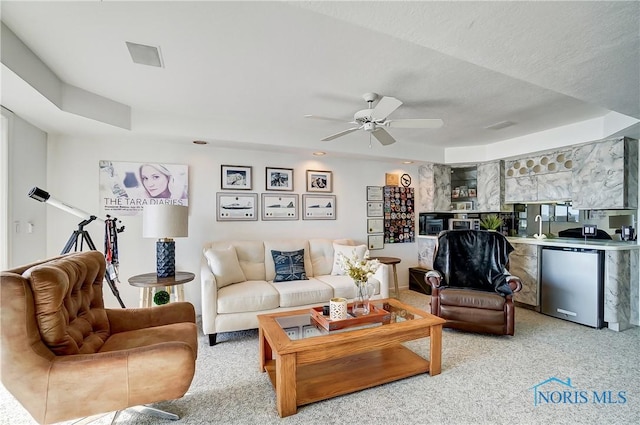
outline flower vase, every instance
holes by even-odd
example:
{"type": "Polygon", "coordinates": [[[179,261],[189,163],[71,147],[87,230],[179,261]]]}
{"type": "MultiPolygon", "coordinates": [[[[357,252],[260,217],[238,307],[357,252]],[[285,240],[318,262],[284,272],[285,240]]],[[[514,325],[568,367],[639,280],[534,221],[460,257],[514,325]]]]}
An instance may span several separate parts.
{"type": "Polygon", "coordinates": [[[359,316],[368,315],[370,312],[370,299],[373,294],[375,288],[374,285],[366,281],[354,281],[356,287],[354,300],[352,310],[353,316],[359,316]]]}

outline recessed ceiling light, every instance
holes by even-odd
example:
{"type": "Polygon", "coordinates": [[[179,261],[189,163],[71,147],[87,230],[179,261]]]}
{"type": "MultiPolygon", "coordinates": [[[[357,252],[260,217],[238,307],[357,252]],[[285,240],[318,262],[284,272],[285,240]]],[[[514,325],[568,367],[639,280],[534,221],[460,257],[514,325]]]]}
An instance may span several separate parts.
{"type": "Polygon", "coordinates": [[[159,67],[163,67],[163,65],[160,53],[159,47],[150,46],[146,45],[129,42],[127,40],[126,44],[130,54],[134,63],[151,66],[159,67]]]}
{"type": "Polygon", "coordinates": [[[193,143],[197,145],[207,145],[208,143],[207,141],[199,140],[194,140],[193,143]]]}
{"type": "Polygon", "coordinates": [[[415,162],[413,161],[404,161],[401,163],[406,164],[412,164],[415,162]]]}
{"type": "Polygon", "coordinates": [[[313,155],[316,156],[322,156],[326,155],[326,152],[323,152],[319,151],[317,152],[313,152],[313,155]]]}
{"type": "Polygon", "coordinates": [[[503,121],[491,125],[486,127],[485,128],[485,129],[494,130],[498,130],[509,127],[515,125],[515,123],[510,121],[503,121]]]}

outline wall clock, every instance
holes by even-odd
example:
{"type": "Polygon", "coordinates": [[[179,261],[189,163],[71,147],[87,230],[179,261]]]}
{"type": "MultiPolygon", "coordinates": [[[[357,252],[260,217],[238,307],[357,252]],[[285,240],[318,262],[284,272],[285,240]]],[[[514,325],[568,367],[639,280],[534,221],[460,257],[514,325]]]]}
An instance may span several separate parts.
{"type": "Polygon", "coordinates": [[[400,180],[403,187],[409,187],[411,184],[412,180],[410,175],[405,173],[401,176],[400,180]]]}

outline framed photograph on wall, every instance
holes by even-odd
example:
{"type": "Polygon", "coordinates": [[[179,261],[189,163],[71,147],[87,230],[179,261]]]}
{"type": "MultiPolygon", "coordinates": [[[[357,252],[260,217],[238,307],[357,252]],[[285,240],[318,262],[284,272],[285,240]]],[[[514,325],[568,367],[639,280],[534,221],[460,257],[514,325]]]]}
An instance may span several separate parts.
{"type": "Polygon", "coordinates": [[[277,194],[263,193],[261,201],[262,213],[262,220],[298,220],[299,216],[298,211],[299,209],[298,194],[277,194]]]}
{"type": "Polygon", "coordinates": [[[293,186],[294,181],[293,178],[293,169],[285,168],[276,168],[266,167],[266,175],[265,179],[266,183],[266,190],[277,191],[293,191],[294,187],[293,186]]]}
{"type": "Polygon", "coordinates": [[[257,216],[258,198],[257,193],[240,193],[218,192],[216,205],[217,211],[217,221],[253,221],[257,220],[257,216]]]}
{"type": "Polygon", "coordinates": [[[466,211],[473,210],[473,202],[459,202],[457,203],[456,204],[456,209],[462,211],[466,211]]]}
{"type": "Polygon", "coordinates": [[[114,215],[137,215],[142,213],[144,205],[161,202],[177,205],[189,206],[189,166],[185,164],[155,163],[139,162],[125,162],[106,160],[99,160],[99,176],[100,210],[106,214],[114,215]]]}
{"type": "Polygon", "coordinates": [[[384,215],[383,202],[367,202],[367,217],[383,217],[384,215]]]}
{"type": "Polygon", "coordinates": [[[379,186],[367,186],[367,201],[383,201],[383,187],[379,186]]]}
{"type": "Polygon", "coordinates": [[[383,249],[384,247],[384,235],[382,234],[376,234],[374,235],[368,235],[368,243],[367,245],[369,250],[383,249]]]}
{"type": "Polygon", "coordinates": [[[247,166],[221,165],[221,189],[242,190],[251,190],[252,186],[252,166],[247,166]]]}
{"type": "Polygon", "coordinates": [[[321,192],[332,193],[332,171],[310,170],[306,170],[306,182],[307,186],[306,191],[309,192],[321,192]]]}
{"type": "Polygon", "coordinates": [[[367,220],[367,233],[370,234],[379,233],[383,233],[384,231],[384,221],[381,217],[380,219],[374,218],[370,218],[368,219],[367,220]]]}
{"type": "Polygon", "coordinates": [[[399,175],[394,173],[385,173],[385,185],[388,186],[398,186],[399,184],[399,175]]]}
{"type": "Polygon", "coordinates": [[[303,214],[303,219],[308,220],[336,220],[336,195],[320,195],[302,194],[303,214]]]}

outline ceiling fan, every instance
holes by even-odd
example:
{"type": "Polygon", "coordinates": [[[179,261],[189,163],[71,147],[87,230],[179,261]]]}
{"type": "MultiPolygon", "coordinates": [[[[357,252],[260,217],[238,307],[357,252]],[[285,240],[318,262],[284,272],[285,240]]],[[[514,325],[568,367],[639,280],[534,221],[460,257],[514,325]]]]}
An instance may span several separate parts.
{"type": "MultiPolygon", "coordinates": [[[[440,128],[444,122],[440,119],[387,119],[387,117],[399,107],[403,102],[393,97],[383,96],[372,109],[372,105],[380,96],[375,93],[365,93],[362,98],[368,103],[368,108],[354,113],[354,120],[348,123],[355,126],[348,129],[321,139],[323,141],[329,141],[359,130],[363,130],[368,132],[372,135],[383,145],[389,145],[397,142],[384,128],[440,128]]],[[[334,118],[311,115],[305,115],[305,118],[344,122],[344,120],[334,118]]]]}

